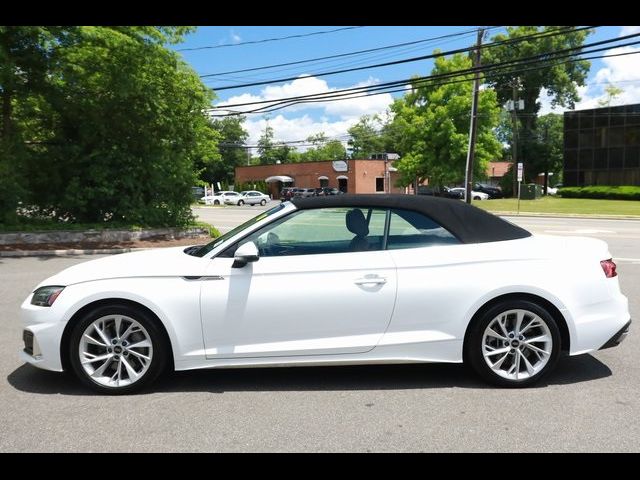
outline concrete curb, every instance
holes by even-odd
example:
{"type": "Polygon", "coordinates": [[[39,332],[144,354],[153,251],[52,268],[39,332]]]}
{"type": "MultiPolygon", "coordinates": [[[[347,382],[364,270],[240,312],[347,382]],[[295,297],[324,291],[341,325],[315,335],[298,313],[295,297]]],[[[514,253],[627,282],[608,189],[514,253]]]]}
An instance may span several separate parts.
{"type": "Polygon", "coordinates": [[[609,215],[587,214],[560,214],[548,213],[526,212],[517,213],[516,211],[496,211],[484,210],[490,213],[501,216],[520,217],[558,218],[566,218],[589,219],[598,219],[621,220],[636,220],[640,221],[640,216],[622,215],[609,215]]]}
{"type": "Polygon", "coordinates": [[[147,250],[147,248],[116,248],[112,249],[70,249],[48,250],[24,250],[4,251],[0,251],[0,258],[24,257],[41,256],[65,256],[84,255],[115,254],[126,253],[136,251],[147,250]]]}

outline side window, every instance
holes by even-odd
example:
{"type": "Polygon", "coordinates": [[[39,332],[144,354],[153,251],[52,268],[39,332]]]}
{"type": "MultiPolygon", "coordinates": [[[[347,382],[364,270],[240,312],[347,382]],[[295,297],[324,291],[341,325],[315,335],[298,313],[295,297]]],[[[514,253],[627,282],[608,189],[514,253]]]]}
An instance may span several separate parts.
{"type": "Polygon", "coordinates": [[[301,210],[283,218],[253,233],[239,242],[238,246],[249,241],[254,242],[258,248],[260,257],[295,255],[324,254],[382,250],[386,211],[382,209],[356,208],[322,208],[318,209],[301,210]]]}
{"type": "Polygon", "coordinates": [[[407,210],[395,209],[391,209],[389,233],[387,243],[387,248],[392,249],[415,248],[438,245],[459,244],[459,240],[443,227],[429,218],[417,212],[407,210]]]}

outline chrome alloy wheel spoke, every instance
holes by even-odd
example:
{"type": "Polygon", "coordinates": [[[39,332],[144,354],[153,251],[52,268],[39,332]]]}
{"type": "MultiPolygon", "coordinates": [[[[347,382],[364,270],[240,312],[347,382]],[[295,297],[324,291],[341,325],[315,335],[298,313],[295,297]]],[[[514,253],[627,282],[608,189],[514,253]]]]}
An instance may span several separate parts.
{"type": "Polygon", "coordinates": [[[123,387],[131,384],[143,377],[151,364],[153,357],[153,346],[149,333],[138,321],[125,315],[117,315],[113,314],[102,317],[92,322],[85,330],[80,339],[78,351],[81,366],[89,377],[95,382],[101,385],[111,387],[123,387]]]}
{"type": "Polygon", "coordinates": [[[530,311],[522,309],[515,309],[504,312],[497,316],[487,325],[482,338],[482,353],[486,363],[493,372],[506,379],[516,381],[527,379],[535,375],[543,369],[549,360],[553,346],[553,340],[547,323],[538,315],[530,311]]]}

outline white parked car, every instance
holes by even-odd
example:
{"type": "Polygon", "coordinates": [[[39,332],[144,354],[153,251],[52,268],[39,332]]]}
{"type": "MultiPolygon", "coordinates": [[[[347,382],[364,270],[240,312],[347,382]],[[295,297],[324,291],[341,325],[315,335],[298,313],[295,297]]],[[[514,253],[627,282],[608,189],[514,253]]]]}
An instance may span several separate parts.
{"type": "Polygon", "coordinates": [[[548,186],[547,189],[547,195],[557,195],[558,189],[559,188],[553,187],[548,186]]]}
{"type": "Polygon", "coordinates": [[[257,191],[243,191],[239,193],[241,197],[237,200],[236,205],[240,205],[240,206],[245,204],[250,205],[255,205],[259,204],[264,206],[271,200],[269,196],[261,192],[257,191]]]}
{"type": "Polygon", "coordinates": [[[621,293],[615,266],[605,242],[591,238],[538,236],[471,205],[440,198],[404,195],[343,195],[295,199],[279,204],[204,246],[167,248],[111,256],[72,266],[41,282],[21,305],[24,347],[20,354],[23,361],[47,370],[73,372],[85,385],[103,393],[131,393],[149,384],[166,368],[185,370],[206,368],[435,362],[468,363],[488,382],[509,387],[530,386],[554,369],[562,351],[575,356],[620,344],[631,324],[627,298],[621,293]]]}
{"type": "Polygon", "coordinates": [[[230,194],[233,196],[237,196],[238,194],[237,192],[227,191],[219,191],[209,196],[205,196],[200,199],[202,201],[207,205],[221,205],[227,203],[225,202],[226,196],[230,194]]]}
{"type": "MultiPolygon", "coordinates": [[[[472,190],[471,193],[471,198],[474,200],[488,200],[490,196],[486,193],[472,190]]],[[[449,189],[452,192],[458,192],[462,195],[462,199],[466,198],[466,193],[465,188],[461,187],[458,187],[449,189]]]]}

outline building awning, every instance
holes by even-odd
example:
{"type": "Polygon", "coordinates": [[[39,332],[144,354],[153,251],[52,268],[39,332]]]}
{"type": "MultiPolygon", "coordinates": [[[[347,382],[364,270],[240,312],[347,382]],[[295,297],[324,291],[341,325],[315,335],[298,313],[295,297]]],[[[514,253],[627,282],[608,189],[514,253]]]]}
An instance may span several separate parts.
{"type": "Polygon", "coordinates": [[[270,176],[265,179],[266,184],[267,183],[284,182],[291,182],[295,181],[291,177],[287,176],[270,176]]]}
{"type": "Polygon", "coordinates": [[[326,180],[330,179],[328,177],[323,175],[324,176],[320,176],[319,175],[318,180],[326,180]]]}
{"type": "Polygon", "coordinates": [[[342,175],[340,175],[335,178],[339,180],[345,179],[343,180],[348,180],[348,176],[342,175]]]}

